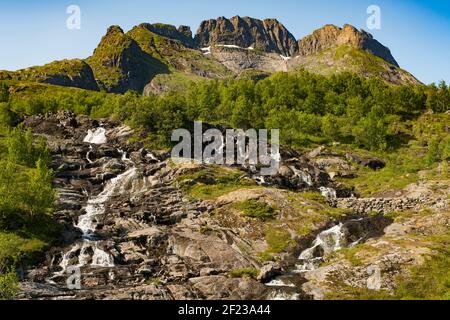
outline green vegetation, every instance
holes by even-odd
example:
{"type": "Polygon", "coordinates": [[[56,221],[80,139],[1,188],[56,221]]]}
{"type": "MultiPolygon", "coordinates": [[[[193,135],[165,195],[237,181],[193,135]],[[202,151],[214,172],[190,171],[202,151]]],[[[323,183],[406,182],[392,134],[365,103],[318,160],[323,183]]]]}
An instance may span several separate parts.
{"type": "Polygon", "coordinates": [[[398,298],[410,300],[450,300],[450,250],[447,248],[439,251],[439,253],[430,257],[423,265],[415,267],[411,270],[411,276],[400,279],[400,284],[396,292],[398,298]]]}
{"type": "MultiPolygon", "coordinates": [[[[418,147],[429,150],[428,164],[438,159],[447,159],[449,139],[431,139],[423,146],[425,136],[433,136],[434,128],[426,132],[426,118],[448,120],[448,115],[441,113],[449,110],[450,100],[449,87],[443,82],[437,86],[390,86],[379,80],[371,78],[366,79],[346,73],[328,77],[311,74],[304,70],[292,73],[278,73],[259,81],[245,80],[225,80],[191,81],[182,92],[171,92],[161,96],[145,97],[130,93],[121,96],[64,88],[10,82],[14,92],[8,100],[7,109],[19,114],[33,114],[66,109],[96,117],[112,117],[142,129],[155,146],[170,147],[170,135],[174,128],[191,128],[193,120],[198,120],[238,128],[281,128],[281,139],[283,144],[298,148],[308,148],[320,144],[336,142],[386,154],[409,148],[411,143],[416,142],[418,147]],[[432,110],[437,114],[424,114],[427,109],[432,110]]],[[[186,84],[182,77],[174,76],[174,81],[186,84]]]]}
{"type": "Polygon", "coordinates": [[[18,292],[19,288],[17,276],[15,270],[4,270],[0,275],[0,300],[10,300],[14,299],[18,292]]]}
{"type": "Polygon", "coordinates": [[[52,219],[53,205],[52,172],[48,167],[50,160],[49,152],[43,139],[34,138],[30,130],[25,130],[20,126],[12,128],[10,116],[2,116],[0,126],[0,260],[0,299],[12,299],[17,291],[17,281],[15,273],[15,267],[32,263],[38,259],[43,250],[59,235],[60,228],[52,219]]]}
{"type": "Polygon", "coordinates": [[[30,81],[44,81],[48,80],[51,76],[60,76],[72,78],[82,75],[89,67],[83,60],[75,59],[67,60],[55,61],[51,63],[41,66],[32,67],[25,69],[20,70],[16,72],[10,72],[0,71],[0,80],[30,81]]]}
{"type": "Polygon", "coordinates": [[[437,253],[429,257],[424,264],[414,267],[410,271],[410,275],[405,275],[397,277],[397,288],[393,294],[383,291],[378,291],[360,288],[356,288],[342,284],[338,285],[336,290],[327,295],[327,299],[336,300],[422,300],[450,300],[450,252],[448,248],[439,250],[437,253]]]}
{"type": "Polygon", "coordinates": [[[290,244],[294,243],[293,239],[288,231],[284,229],[278,228],[267,227],[265,234],[265,239],[269,247],[265,252],[261,254],[261,257],[267,256],[267,254],[271,255],[283,252],[290,244]]]}
{"type": "Polygon", "coordinates": [[[232,270],[229,272],[229,276],[233,278],[237,278],[248,277],[256,279],[256,276],[257,278],[259,272],[257,269],[253,268],[246,268],[242,269],[238,269],[232,270]]]}
{"type": "Polygon", "coordinates": [[[234,208],[243,212],[246,217],[256,218],[264,221],[276,218],[276,210],[271,206],[263,202],[255,200],[247,200],[242,202],[241,202],[234,205],[234,208]]]}
{"type": "Polygon", "coordinates": [[[186,173],[178,178],[177,182],[184,191],[188,193],[191,197],[199,199],[213,199],[236,190],[247,187],[256,187],[255,183],[251,181],[243,180],[242,177],[244,173],[237,170],[234,170],[218,166],[209,166],[197,169],[190,173],[186,173]]]}
{"type": "Polygon", "coordinates": [[[162,285],[164,283],[161,278],[157,277],[153,278],[151,278],[145,281],[147,285],[148,284],[151,285],[158,286],[162,285]]]}

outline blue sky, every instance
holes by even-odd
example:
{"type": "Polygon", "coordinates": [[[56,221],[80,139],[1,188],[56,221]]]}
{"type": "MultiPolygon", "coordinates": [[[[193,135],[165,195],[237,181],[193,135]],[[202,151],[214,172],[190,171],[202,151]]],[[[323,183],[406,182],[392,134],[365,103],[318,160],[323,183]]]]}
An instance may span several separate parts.
{"type": "Polygon", "coordinates": [[[327,23],[341,25],[349,23],[359,28],[366,28],[367,6],[375,4],[381,8],[382,30],[369,30],[377,39],[389,48],[401,66],[426,83],[437,82],[443,79],[450,83],[450,0],[430,0],[426,1],[410,0],[321,0],[310,1],[304,0],[231,0],[224,1],[190,0],[125,0],[98,0],[94,1],[80,0],[43,0],[39,1],[23,0],[2,0],[0,4],[0,33],[2,40],[2,47],[0,51],[0,69],[13,70],[34,65],[40,65],[56,60],[67,58],[84,58],[90,56],[109,25],[116,24],[127,30],[142,22],[163,22],[177,25],[182,24],[191,26],[194,33],[202,20],[222,16],[246,15],[258,18],[278,18],[298,39],[327,23]],[[70,5],[78,5],[81,9],[81,30],[67,30],[66,25],[67,15],[66,8],[70,5]]]}

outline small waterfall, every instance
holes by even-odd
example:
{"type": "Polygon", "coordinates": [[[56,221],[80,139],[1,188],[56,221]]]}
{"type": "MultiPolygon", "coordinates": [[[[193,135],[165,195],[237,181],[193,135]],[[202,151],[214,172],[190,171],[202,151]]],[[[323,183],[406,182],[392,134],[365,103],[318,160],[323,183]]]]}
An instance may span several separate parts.
{"type": "Polygon", "coordinates": [[[137,169],[134,167],[116,177],[108,181],[103,191],[97,196],[88,200],[88,203],[85,209],[86,214],[80,217],[77,226],[83,233],[83,237],[87,239],[91,239],[97,225],[97,217],[104,214],[105,208],[105,203],[115,194],[120,193],[126,191],[127,187],[132,183],[137,174],[137,169]]]}
{"type": "Polygon", "coordinates": [[[298,169],[293,166],[290,167],[290,168],[294,173],[295,177],[298,177],[299,179],[310,187],[314,186],[313,179],[310,174],[298,169]]]}
{"type": "Polygon", "coordinates": [[[301,253],[299,259],[301,263],[297,264],[297,268],[296,272],[302,273],[315,270],[323,263],[324,256],[333,252],[341,249],[347,246],[346,234],[343,230],[343,224],[339,224],[328,230],[321,232],[314,241],[311,247],[307,249],[301,253]]]}
{"type": "Polygon", "coordinates": [[[91,144],[90,146],[90,151],[88,151],[86,155],[86,159],[88,162],[88,163],[92,164],[93,162],[90,158],[90,153],[91,155],[93,148],[91,144]]]}
{"type": "Polygon", "coordinates": [[[332,200],[337,199],[337,193],[335,189],[331,188],[324,187],[320,187],[319,189],[322,195],[323,196],[328,200],[332,200]]]}
{"type": "Polygon", "coordinates": [[[84,139],[83,142],[94,144],[98,144],[98,145],[107,143],[106,133],[106,129],[100,127],[93,131],[92,130],[88,130],[88,134],[87,135],[84,139]]]}

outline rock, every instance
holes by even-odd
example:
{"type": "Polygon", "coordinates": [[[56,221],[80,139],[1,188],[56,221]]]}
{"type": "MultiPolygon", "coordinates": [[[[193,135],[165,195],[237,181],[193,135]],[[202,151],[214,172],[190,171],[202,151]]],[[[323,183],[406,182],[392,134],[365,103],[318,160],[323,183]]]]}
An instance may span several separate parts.
{"type": "Polygon", "coordinates": [[[370,158],[363,160],[362,165],[363,165],[372,169],[372,170],[376,170],[383,169],[386,165],[386,163],[382,160],[378,158],[370,158]]]}
{"type": "Polygon", "coordinates": [[[261,268],[257,277],[257,280],[263,283],[267,283],[275,277],[281,274],[281,267],[275,263],[274,262],[270,262],[266,264],[261,268]]]}
{"type": "Polygon", "coordinates": [[[192,37],[192,32],[189,26],[181,26],[177,29],[175,26],[166,24],[159,23],[157,24],[143,24],[140,26],[144,27],[150,31],[167,38],[179,41],[185,46],[191,48],[194,46],[194,40],[192,37]]]}
{"type": "Polygon", "coordinates": [[[220,17],[215,20],[208,20],[202,22],[195,37],[195,42],[198,47],[208,47],[212,45],[234,45],[243,48],[247,48],[252,47],[267,52],[274,52],[286,56],[290,56],[298,51],[298,45],[294,37],[281,23],[274,19],[259,20],[247,17],[242,18],[238,16],[228,19],[220,17]]]}
{"type": "Polygon", "coordinates": [[[347,160],[352,161],[360,165],[371,168],[372,170],[376,170],[384,168],[387,164],[382,160],[378,158],[374,157],[366,158],[362,158],[356,155],[352,154],[346,154],[346,156],[347,160]]]}
{"type": "Polygon", "coordinates": [[[326,147],[325,146],[321,146],[317,148],[310,152],[309,152],[307,156],[310,158],[315,158],[323,154],[324,151],[326,151],[326,147]]]}
{"type": "Polygon", "coordinates": [[[319,52],[342,45],[348,45],[354,48],[364,50],[383,59],[389,63],[397,67],[399,66],[397,62],[392,55],[389,49],[374,39],[372,35],[362,30],[359,31],[351,25],[347,24],[342,28],[332,25],[327,25],[313,32],[312,34],[305,37],[299,41],[299,46],[301,55],[307,55],[319,52]]]}
{"type": "Polygon", "coordinates": [[[202,268],[200,271],[200,277],[206,277],[208,276],[219,275],[220,273],[217,269],[211,268],[202,268]]]}
{"type": "Polygon", "coordinates": [[[265,286],[255,280],[247,278],[239,279],[229,278],[222,276],[210,276],[206,277],[192,278],[188,280],[192,285],[194,289],[198,291],[203,298],[207,300],[257,300],[262,298],[266,291],[265,286]]]}

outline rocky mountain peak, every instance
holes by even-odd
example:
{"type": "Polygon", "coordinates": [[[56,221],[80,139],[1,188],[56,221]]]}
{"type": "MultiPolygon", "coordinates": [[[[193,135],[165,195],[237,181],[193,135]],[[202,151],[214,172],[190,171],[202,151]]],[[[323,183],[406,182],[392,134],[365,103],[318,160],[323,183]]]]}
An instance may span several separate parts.
{"type": "Polygon", "coordinates": [[[196,45],[200,47],[207,47],[211,45],[234,45],[245,48],[252,47],[267,52],[272,52],[281,54],[287,56],[294,54],[298,49],[298,45],[294,37],[281,23],[274,19],[261,20],[248,17],[235,16],[229,19],[224,17],[203,21],[198,30],[195,39],[196,45]]]}
{"type": "Polygon", "coordinates": [[[145,23],[140,25],[144,27],[144,28],[158,35],[174,40],[181,42],[185,46],[191,48],[195,45],[192,37],[192,32],[189,26],[181,26],[177,28],[173,25],[161,23],[155,23],[153,24],[145,23]]]}
{"type": "Polygon", "coordinates": [[[346,24],[342,28],[332,25],[326,25],[300,40],[299,41],[300,55],[308,55],[343,45],[346,45],[369,52],[372,54],[381,58],[395,66],[399,66],[397,62],[392,55],[389,49],[373,38],[371,34],[363,30],[357,30],[353,25],[346,24]]]}
{"type": "Polygon", "coordinates": [[[105,36],[117,34],[124,34],[124,32],[122,28],[120,26],[116,25],[111,25],[113,26],[108,27],[107,32],[105,36]]]}

